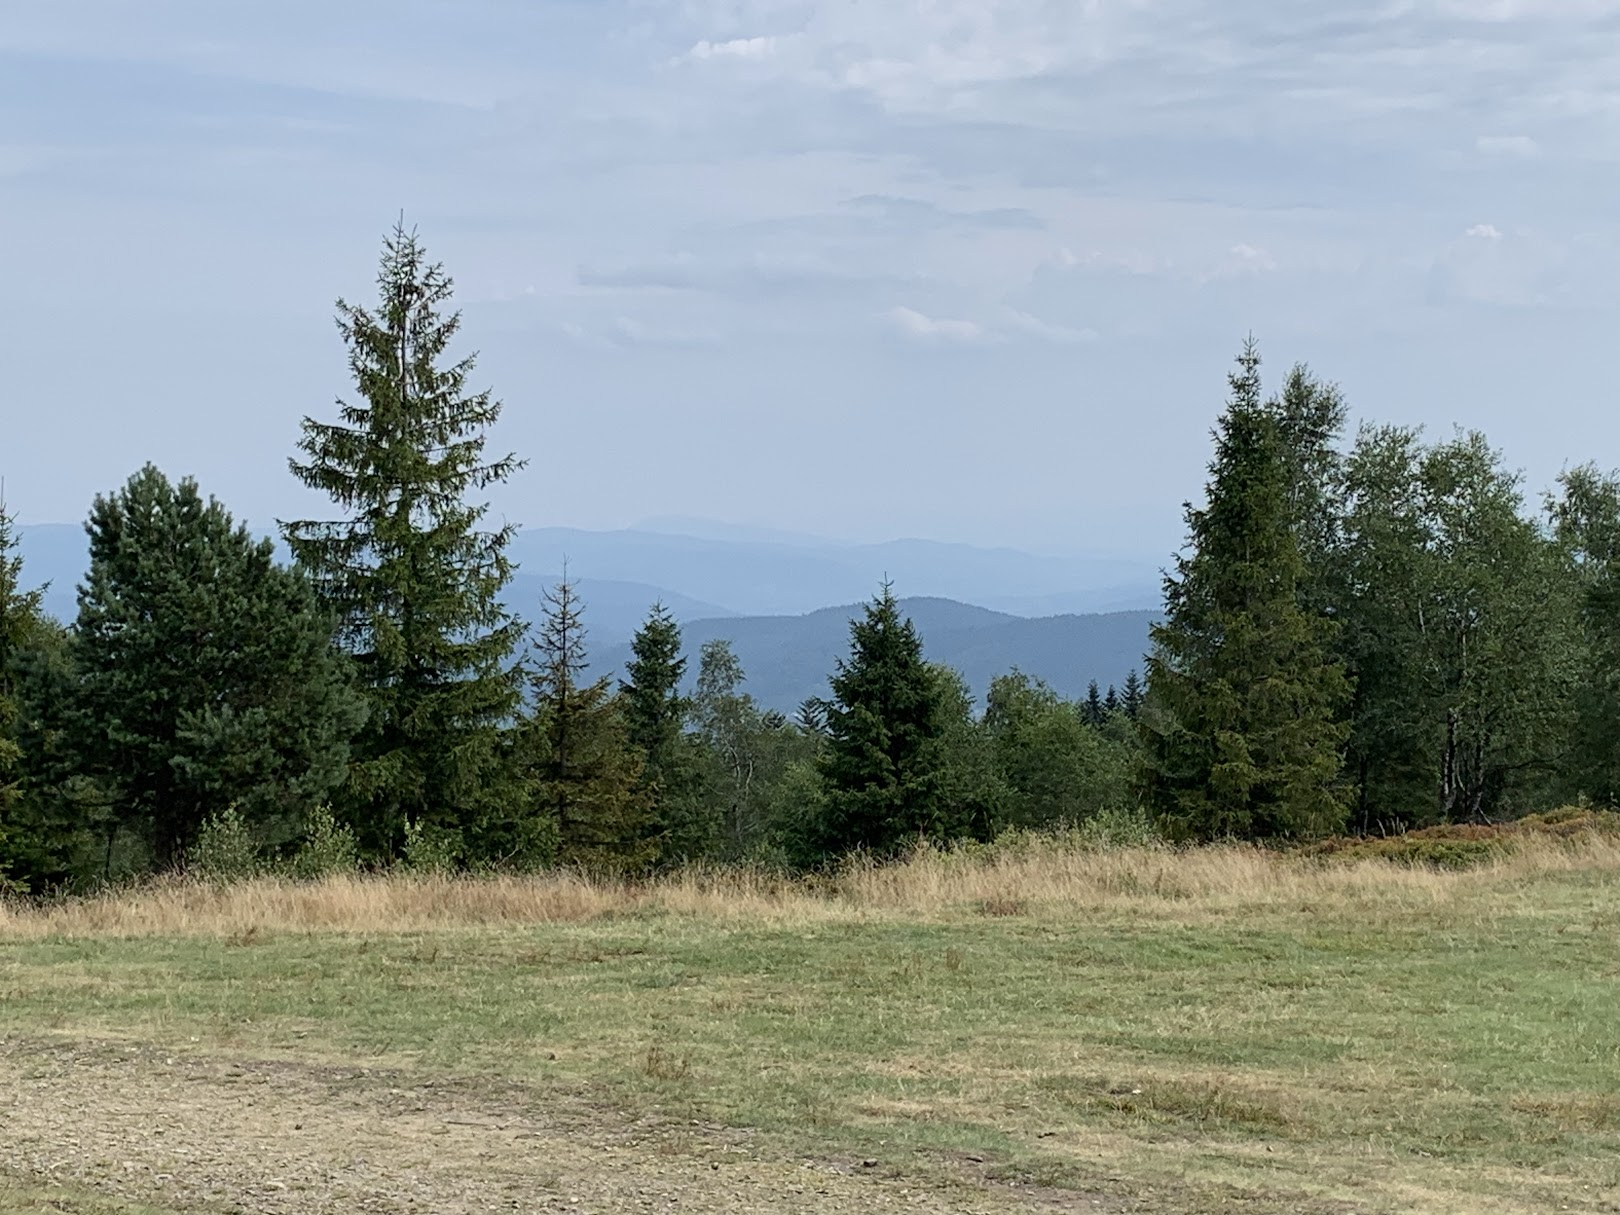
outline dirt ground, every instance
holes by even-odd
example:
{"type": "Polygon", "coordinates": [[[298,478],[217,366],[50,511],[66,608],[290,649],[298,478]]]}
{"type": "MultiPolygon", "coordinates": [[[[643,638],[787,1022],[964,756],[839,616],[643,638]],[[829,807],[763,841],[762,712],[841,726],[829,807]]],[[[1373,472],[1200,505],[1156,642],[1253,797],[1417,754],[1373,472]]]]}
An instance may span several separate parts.
{"type": "Polygon", "coordinates": [[[1140,1209],[1122,1196],[1017,1185],[975,1176],[976,1162],[938,1162],[924,1169],[900,1160],[786,1160],[758,1147],[747,1132],[709,1125],[653,1122],[570,1096],[347,1067],[177,1054],[141,1045],[12,1039],[0,1043],[0,1173],[68,1183],[167,1211],[263,1212],[272,1215],[367,1212],[448,1215],[476,1212],[866,1212],[891,1209],[921,1212],[1118,1211],[1140,1209]]]}

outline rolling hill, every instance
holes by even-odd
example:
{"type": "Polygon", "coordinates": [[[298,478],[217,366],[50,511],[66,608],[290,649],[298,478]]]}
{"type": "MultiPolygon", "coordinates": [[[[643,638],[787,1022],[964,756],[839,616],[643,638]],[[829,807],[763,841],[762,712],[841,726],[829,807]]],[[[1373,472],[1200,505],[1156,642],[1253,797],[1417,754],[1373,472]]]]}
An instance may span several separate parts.
{"type": "MultiPolygon", "coordinates": [[[[1082,697],[1091,678],[1103,685],[1120,684],[1131,669],[1141,670],[1155,611],[1024,618],[940,598],[902,599],[901,609],[913,619],[922,635],[926,657],[962,671],[976,697],[982,698],[992,678],[1015,667],[1047,682],[1064,696],[1082,697]]],[[[850,621],[863,609],[854,603],[797,616],[761,616],[694,620],[683,624],[689,683],[696,675],[698,653],[705,642],[719,638],[729,639],[748,676],[744,688],[765,706],[791,713],[806,696],[828,694],[827,679],[838,659],[848,653],[850,621]]],[[[591,674],[619,677],[631,655],[628,643],[593,649],[591,674]]]]}

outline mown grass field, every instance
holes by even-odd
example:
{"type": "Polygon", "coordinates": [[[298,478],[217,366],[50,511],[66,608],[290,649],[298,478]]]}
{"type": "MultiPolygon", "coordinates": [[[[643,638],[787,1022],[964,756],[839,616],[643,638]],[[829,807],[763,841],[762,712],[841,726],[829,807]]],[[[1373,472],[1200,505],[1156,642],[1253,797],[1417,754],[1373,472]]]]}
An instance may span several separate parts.
{"type": "Polygon", "coordinates": [[[733,874],[624,890],[576,880],[339,879],[316,886],[169,887],[50,909],[0,911],[0,1210],[105,1212],[570,1209],[585,1211],[816,1209],[1441,1212],[1620,1211],[1620,845],[1596,836],[1531,841],[1477,869],[1445,873],[1376,861],[1311,861],[1240,849],[1092,852],[1039,844],[972,857],[929,856],[811,886],[733,874]]]}

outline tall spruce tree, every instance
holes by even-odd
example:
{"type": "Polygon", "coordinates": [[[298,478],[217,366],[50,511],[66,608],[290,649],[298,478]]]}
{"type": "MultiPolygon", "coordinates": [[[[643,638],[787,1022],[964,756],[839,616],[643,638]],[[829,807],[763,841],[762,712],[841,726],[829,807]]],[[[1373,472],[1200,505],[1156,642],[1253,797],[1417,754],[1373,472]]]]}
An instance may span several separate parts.
{"type": "Polygon", "coordinates": [[[502,410],[490,392],[468,389],[476,355],[445,362],[460,327],[460,312],[447,312],[453,284],[440,265],[429,261],[415,233],[398,225],[384,242],[375,311],[338,301],[338,326],[348,350],[359,401],[339,403],[338,422],[306,418],[292,471],[303,483],[328,495],[344,515],[340,520],[283,523],[287,543],[341,618],[343,639],[355,656],[371,712],[358,741],[345,799],[347,813],[371,853],[387,856],[401,844],[406,822],[464,835],[475,855],[482,832],[502,834],[521,810],[521,785],[504,756],[502,732],[520,707],[523,674],[515,657],[524,628],[503,606],[499,595],[513,573],[506,552],[514,527],[479,530],[488,506],[469,499],[522,467],[514,456],[485,457],[486,434],[502,410]]]}
{"type": "Polygon", "coordinates": [[[586,684],[584,677],[588,664],[581,603],[567,577],[544,593],[542,623],[536,643],[537,665],[533,680],[534,715],[527,727],[533,813],[554,823],[560,860],[593,870],[620,873],[640,872],[658,860],[658,843],[653,830],[651,793],[641,779],[644,759],[630,741],[622,702],[612,695],[608,677],[586,684]]]}
{"type": "Polygon", "coordinates": [[[96,499],[89,522],[90,564],[71,641],[77,680],[71,692],[70,735],[77,773],[102,782],[120,824],[146,842],[158,867],[181,862],[204,819],[234,804],[267,844],[291,838],[345,776],[349,740],[363,717],[363,705],[352,688],[350,664],[333,645],[334,620],[302,573],[276,565],[270,540],[256,540],[189,478],[175,485],[149,464],[116,493],[96,499]]]}
{"type": "Polygon", "coordinates": [[[1145,694],[1145,688],[1137,671],[1133,668],[1128,673],[1121,692],[1120,700],[1121,706],[1127,718],[1133,722],[1138,719],[1145,694]]]}
{"type": "Polygon", "coordinates": [[[948,838],[965,833],[971,824],[954,821],[942,792],[946,725],[940,682],[923,658],[921,638],[912,622],[902,616],[891,585],[887,583],[851,627],[851,650],[830,680],[834,699],[827,722],[829,735],[820,763],[826,793],[819,837],[825,853],[835,854],[858,848],[888,856],[921,836],[948,838]]]}
{"type": "Polygon", "coordinates": [[[693,710],[693,701],[680,691],[688,662],[683,654],[680,626],[661,602],[654,607],[632,640],[632,656],[619,692],[629,743],[643,759],[642,788],[650,802],[653,826],[662,860],[667,863],[693,859],[711,853],[721,824],[717,806],[709,795],[699,741],[685,730],[693,710]]]}
{"type": "Polygon", "coordinates": [[[1159,813],[1179,833],[1193,837],[1298,838],[1338,829],[1344,821],[1347,797],[1339,775],[1346,730],[1336,717],[1349,692],[1344,672],[1329,654],[1333,626],[1301,606],[1300,586],[1306,572],[1291,522],[1289,465],[1275,418],[1262,404],[1259,352],[1251,339],[1230,378],[1231,398],[1219,423],[1204,508],[1187,507],[1188,549],[1165,584],[1165,620],[1154,627],[1149,667],[1149,702],[1141,718],[1147,745],[1147,789],[1159,813]]]}
{"type": "Polygon", "coordinates": [[[1105,718],[1105,712],[1103,699],[1097,680],[1091,680],[1088,685],[1086,697],[1082,707],[1082,714],[1086,723],[1094,727],[1102,725],[1105,718]]]}

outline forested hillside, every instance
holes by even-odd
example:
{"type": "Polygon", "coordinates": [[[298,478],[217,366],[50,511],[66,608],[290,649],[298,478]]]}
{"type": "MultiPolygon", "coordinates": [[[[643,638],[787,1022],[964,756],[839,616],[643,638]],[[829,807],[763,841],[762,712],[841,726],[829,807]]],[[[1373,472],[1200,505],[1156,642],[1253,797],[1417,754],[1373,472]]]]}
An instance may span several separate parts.
{"type": "Polygon", "coordinates": [[[855,850],[883,859],[928,840],[990,839],[1009,828],[1080,828],[1173,839],[1283,841],[1515,818],[1563,802],[1616,803],[1620,785],[1620,476],[1583,464],[1542,493],[1530,492],[1480,433],[1434,438],[1395,423],[1349,428],[1340,388],[1296,365],[1268,389],[1257,344],[1243,346],[1216,416],[1212,457],[1156,611],[1029,618],[919,593],[939,586],[996,584],[1005,603],[1049,604],[1073,569],[1006,551],[908,544],[805,552],[795,541],[522,531],[487,519],[489,489],[527,475],[524,456],[487,447],[502,404],[477,378],[447,274],[403,226],[386,238],[374,304],[336,307],[353,386],[334,411],[308,415],[289,443],[289,471],[324,504],[270,538],[252,534],[208,488],[145,465],[89,505],[83,568],[66,570],[67,531],[34,534],[25,561],[11,516],[0,508],[0,879],[20,890],[76,889],[152,871],[278,868],[305,876],[340,866],[531,870],[562,864],[632,876],[701,859],[816,870],[855,850]],[[790,617],[723,614],[836,586],[877,558],[921,573],[922,588],[873,577],[865,604],[790,617]],[[592,580],[558,579],[546,567],[558,545],[598,544],[592,580]],[[638,555],[648,566],[627,583],[621,562],[638,555]]]}

